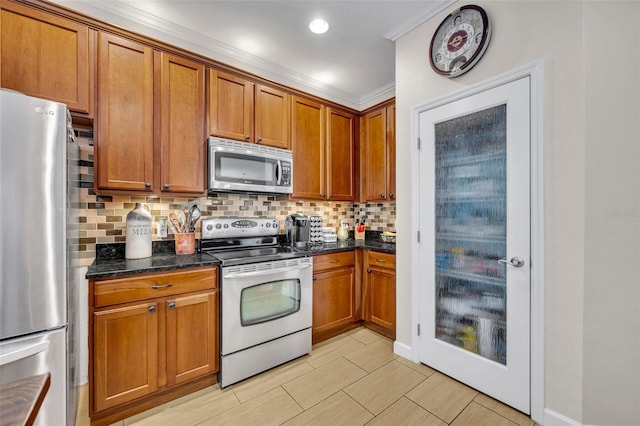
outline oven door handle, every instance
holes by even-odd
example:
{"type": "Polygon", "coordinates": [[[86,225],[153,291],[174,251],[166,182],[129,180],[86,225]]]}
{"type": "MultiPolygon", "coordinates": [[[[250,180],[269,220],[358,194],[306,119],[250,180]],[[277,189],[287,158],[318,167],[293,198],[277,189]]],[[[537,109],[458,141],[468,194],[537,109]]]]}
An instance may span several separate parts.
{"type": "Polygon", "coordinates": [[[268,274],[288,272],[298,270],[300,270],[311,267],[311,265],[302,265],[298,266],[292,267],[279,268],[268,270],[264,270],[248,272],[233,273],[227,274],[223,274],[223,278],[227,279],[236,278],[240,278],[249,277],[268,274]]]}

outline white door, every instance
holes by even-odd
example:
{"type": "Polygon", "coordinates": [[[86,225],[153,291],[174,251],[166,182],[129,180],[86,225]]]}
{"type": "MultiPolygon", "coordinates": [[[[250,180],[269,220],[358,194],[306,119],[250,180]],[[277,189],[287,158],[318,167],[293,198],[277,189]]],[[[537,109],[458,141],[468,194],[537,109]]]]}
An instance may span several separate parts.
{"type": "Polygon", "coordinates": [[[422,237],[419,246],[420,263],[424,268],[419,285],[421,334],[419,338],[421,362],[524,412],[530,413],[530,87],[529,76],[421,112],[419,116],[419,133],[422,143],[419,161],[420,208],[419,225],[422,237]]]}

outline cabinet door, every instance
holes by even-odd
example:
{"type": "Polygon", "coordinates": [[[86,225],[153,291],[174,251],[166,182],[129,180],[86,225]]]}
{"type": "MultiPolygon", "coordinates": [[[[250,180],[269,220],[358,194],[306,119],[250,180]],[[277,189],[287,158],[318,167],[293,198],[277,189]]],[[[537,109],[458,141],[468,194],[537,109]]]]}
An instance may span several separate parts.
{"type": "Polygon", "coordinates": [[[167,374],[167,385],[171,386],[177,384],[218,371],[218,303],[216,290],[206,293],[176,297],[166,301],[166,316],[167,374]]]}
{"type": "Polygon", "coordinates": [[[329,200],[353,200],[355,195],[354,174],[354,115],[329,108],[328,108],[327,117],[327,191],[329,200]]]}
{"type": "Polygon", "coordinates": [[[393,254],[371,251],[366,251],[364,255],[364,264],[365,272],[363,275],[363,284],[364,290],[363,294],[364,314],[365,321],[376,326],[376,330],[390,338],[395,339],[396,298],[395,255],[393,254]]]}
{"type": "Polygon", "coordinates": [[[355,308],[355,267],[346,267],[314,273],[313,290],[313,325],[312,332],[314,337],[321,333],[325,333],[333,329],[356,321],[355,308]]]}
{"type": "Polygon", "coordinates": [[[139,190],[152,191],[154,178],[153,133],[153,53],[150,47],[105,33],[100,33],[98,51],[99,62],[98,73],[98,111],[96,143],[97,169],[96,189],[139,190]]]}
{"type": "Polygon", "coordinates": [[[260,144],[289,150],[290,146],[289,138],[290,96],[285,92],[268,86],[257,84],[255,94],[255,132],[256,142],[260,144]]]}
{"type": "Polygon", "coordinates": [[[367,302],[365,319],[386,329],[391,330],[395,333],[395,320],[396,316],[395,297],[395,271],[379,268],[371,265],[366,272],[366,278],[365,295],[367,302]]]}
{"type": "Polygon", "coordinates": [[[89,59],[89,31],[87,26],[63,18],[3,0],[1,13],[0,38],[0,87],[16,90],[32,96],[44,98],[67,104],[69,109],[90,114],[90,95],[91,85],[89,59]]]}
{"type": "Polygon", "coordinates": [[[293,197],[317,199],[326,199],[325,156],[324,134],[325,130],[324,119],[325,121],[324,105],[301,97],[294,96],[292,102],[292,146],[294,167],[293,186],[293,197]]]}
{"type": "Polygon", "coordinates": [[[386,149],[386,139],[387,117],[385,108],[381,108],[366,115],[363,119],[364,143],[364,152],[362,181],[364,201],[375,201],[386,200],[387,196],[386,185],[386,158],[387,154],[386,149]]]}
{"type": "Polygon", "coordinates": [[[244,79],[209,68],[209,134],[221,137],[250,142],[254,142],[254,83],[244,79]]]}
{"type": "Polygon", "coordinates": [[[395,187],[396,183],[396,151],[395,128],[395,119],[396,107],[394,103],[393,105],[387,107],[386,110],[387,121],[386,126],[386,184],[387,196],[389,200],[395,200],[396,195],[396,191],[395,187]]]}
{"type": "Polygon", "coordinates": [[[159,107],[160,133],[158,137],[160,141],[160,188],[162,192],[193,193],[200,194],[204,193],[205,171],[206,165],[204,123],[205,116],[204,85],[204,66],[186,59],[164,53],[156,52],[159,60],[158,70],[160,86],[159,95],[159,107]]]}
{"type": "Polygon", "coordinates": [[[95,411],[104,410],[155,392],[158,387],[158,321],[157,303],[151,302],[132,306],[118,307],[94,313],[94,359],[93,382],[95,411]]]}

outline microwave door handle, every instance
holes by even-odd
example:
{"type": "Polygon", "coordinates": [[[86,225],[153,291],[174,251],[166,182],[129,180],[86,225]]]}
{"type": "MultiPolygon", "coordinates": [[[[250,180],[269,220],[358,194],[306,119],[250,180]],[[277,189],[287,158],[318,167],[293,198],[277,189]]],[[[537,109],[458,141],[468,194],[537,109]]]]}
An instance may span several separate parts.
{"type": "Polygon", "coordinates": [[[281,160],[277,160],[276,165],[276,185],[279,186],[281,185],[282,175],[282,171],[281,173],[282,167],[281,160]]]}

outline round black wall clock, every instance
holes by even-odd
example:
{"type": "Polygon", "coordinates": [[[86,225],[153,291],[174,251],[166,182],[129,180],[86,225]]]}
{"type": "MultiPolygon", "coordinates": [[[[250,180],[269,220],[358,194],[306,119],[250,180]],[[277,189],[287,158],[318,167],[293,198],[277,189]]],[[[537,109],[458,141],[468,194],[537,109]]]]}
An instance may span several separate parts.
{"type": "Polygon", "coordinates": [[[470,70],[480,59],[486,50],[491,36],[491,26],[487,15],[483,8],[476,5],[466,5],[453,12],[444,19],[435,32],[430,44],[429,55],[430,65],[436,73],[450,77],[456,77],[470,70]]]}

